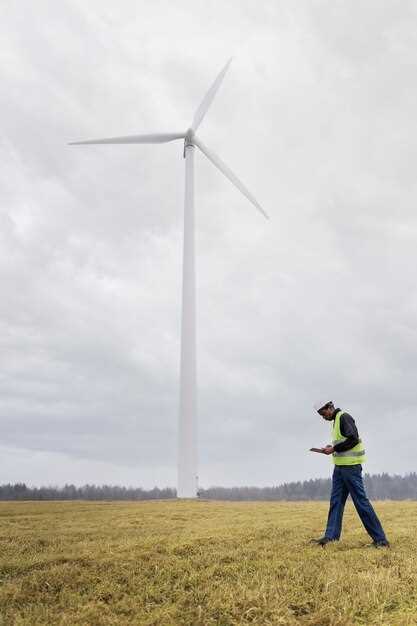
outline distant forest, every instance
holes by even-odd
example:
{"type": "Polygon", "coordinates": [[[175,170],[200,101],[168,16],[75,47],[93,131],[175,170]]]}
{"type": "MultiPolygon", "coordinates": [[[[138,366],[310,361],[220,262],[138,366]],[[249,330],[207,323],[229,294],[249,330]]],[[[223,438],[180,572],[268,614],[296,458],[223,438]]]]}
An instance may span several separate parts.
{"type": "MultiPolygon", "coordinates": [[[[0,485],[0,500],[143,500],[170,499],[176,497],[176,490],[172,488],[154,488],[150,490],[139,488],[105,485],[101,486],[87,484],[78,488],[74,485],[39,487],[29,487],[22,483],[0,485]]],[[[201,499],[244,501],[255,500],[282,501],[317,500],[327,500],[330,494],[331,486],[331,478],[324,479],[313,479],[301,482],[293,482],[271,487],[226,487],[214,486],[207,489],[200,489],[199,495],[201,499]]],[[[382,500],[403,500],[408,499],[417,500],[417,473],[413,472],[404,476],[391,476],[387,473],[372,475],[365,475],[364,479],[368,495],[371,499],[382,500]]]]}

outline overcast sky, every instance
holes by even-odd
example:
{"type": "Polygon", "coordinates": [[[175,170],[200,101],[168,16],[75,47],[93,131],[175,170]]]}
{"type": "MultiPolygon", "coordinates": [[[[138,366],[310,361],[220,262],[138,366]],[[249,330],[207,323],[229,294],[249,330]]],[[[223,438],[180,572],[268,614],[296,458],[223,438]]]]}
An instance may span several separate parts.
{"type": "Polygon", "coordinates": [[[199,405],[199,476],[201,485],[267,485],[331,474],[331,460],[306,450],[329,442],[329,427],[311,408],[317,397],[331,399],[354,416],[367,451],[369,472],[403,473],[416,470],[417,363],[416,212],[417,3],[404,0],[265,0],[55,1],[5,0],[0,7],[1,41],[0,302],[0,483],[22,481],[32,485],[94,482],[143,486],[176,486],[184,165],[181,142],[155,146],[67,146],[67,142],[91,137],[186,130],[205,92],[230,56],[235,58],[198,135],[237,173],[272,218],[268,222],[200,153],[196,153],[197,327],[199,405]]]}

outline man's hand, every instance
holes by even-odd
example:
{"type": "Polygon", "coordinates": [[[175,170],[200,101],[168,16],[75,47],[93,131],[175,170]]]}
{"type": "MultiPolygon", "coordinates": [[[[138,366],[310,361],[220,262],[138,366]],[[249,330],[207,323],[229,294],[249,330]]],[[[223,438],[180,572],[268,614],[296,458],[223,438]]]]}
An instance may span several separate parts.
{"type": "Polygon", "coordinates": [[[333,454],[334,450],[334,447],[330,445],[325,446],[327,447],[322,448],[323,453],[327,455],[329,455],[333,454]]]}

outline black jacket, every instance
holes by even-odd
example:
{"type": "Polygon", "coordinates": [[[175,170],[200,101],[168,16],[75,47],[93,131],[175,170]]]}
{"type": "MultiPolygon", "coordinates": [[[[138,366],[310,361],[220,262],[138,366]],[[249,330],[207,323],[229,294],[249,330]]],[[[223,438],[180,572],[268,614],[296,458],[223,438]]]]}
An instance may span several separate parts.
{"type": "MultiPolygon", "coordinates": [[[[337,452],[343,452],[351,449],[357,445],[360,440],[357,428],[355,422],[354,418],[349,414],[344,412],[340,419],[340,431],[343,436],[346,437],[346,440],[335,445],[334,446],[334,450],[337,452]]],[[[338,408],[333,412],[332,420],[334,420],[337,413],[342,409],[338,408]]]]}

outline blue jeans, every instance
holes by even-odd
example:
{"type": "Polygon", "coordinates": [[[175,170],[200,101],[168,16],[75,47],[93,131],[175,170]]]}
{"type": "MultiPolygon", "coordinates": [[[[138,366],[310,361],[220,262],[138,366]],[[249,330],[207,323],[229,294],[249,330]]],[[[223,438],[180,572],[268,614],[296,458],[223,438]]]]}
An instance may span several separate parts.
{"type": "Polygon", "coordinates": [[[362,464],[348,466],[335,466],[332,481],[332,488],[327,525],[325,536],[332,540],[338,540],[341,534],[343,513],[347,497],[350,493],[354,505],[365,528],[373,540],[377,542],[387,540],[380,522],[366,494],[362,478],[362,464]]]}

